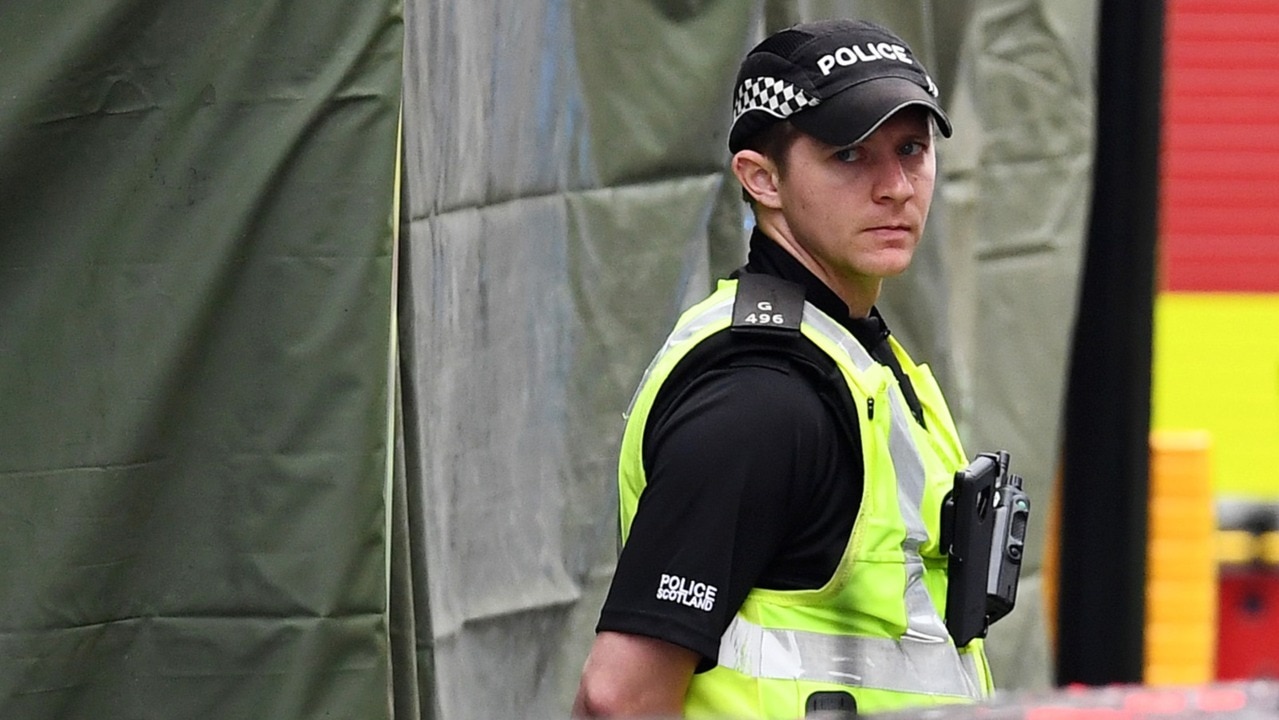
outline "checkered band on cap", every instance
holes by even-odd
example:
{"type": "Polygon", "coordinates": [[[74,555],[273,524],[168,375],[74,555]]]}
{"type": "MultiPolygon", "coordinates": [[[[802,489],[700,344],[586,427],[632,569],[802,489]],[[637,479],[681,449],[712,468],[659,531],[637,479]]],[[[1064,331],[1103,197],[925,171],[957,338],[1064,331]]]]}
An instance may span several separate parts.
{"type": "Polygon", "coordinates": [[[819,100],[808,95],[796,85],[776,77],[754,77],[743,80],[737,91],[734,106],[734,122],[747,112],[754,110],[762,110],[780,119],[784,119],[804,108],[818,104],[819,100]]]}

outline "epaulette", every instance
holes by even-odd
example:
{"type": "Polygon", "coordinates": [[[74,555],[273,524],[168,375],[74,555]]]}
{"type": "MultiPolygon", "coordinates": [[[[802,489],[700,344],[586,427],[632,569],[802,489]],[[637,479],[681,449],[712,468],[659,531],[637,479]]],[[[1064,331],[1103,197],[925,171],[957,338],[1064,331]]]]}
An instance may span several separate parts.
{"type": "Polygon", "coordinates": [[[734,302],[731,329],[734,334],[799,335],[806,293],[801,285],[769,275],[742,273],[737,278],[738,283],[734,302]]]}

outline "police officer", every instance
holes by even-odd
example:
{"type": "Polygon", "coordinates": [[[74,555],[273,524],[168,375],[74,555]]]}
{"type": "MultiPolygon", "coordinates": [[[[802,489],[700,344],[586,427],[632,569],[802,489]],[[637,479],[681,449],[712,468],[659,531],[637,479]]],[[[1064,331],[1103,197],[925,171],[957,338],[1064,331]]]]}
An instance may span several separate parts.
{"type": "Polygon", "coordinates": [[[619,465],[622,550],[573,708],[576,716],[670,715],[752,718],[793,718],[824,712],[874,712],[932,703],[973,701],[991,692],[991,682],[980,639],[958,649],[944,627],[946,556],[938,541],[941,500],[966,460],[946,404],[926,366],[916,365],[890,334],[875,307],[882,281],[907,269],[924,227],[935,186],[935,137],[952,133],[932,79],[904,41],[889,30],[867,21],[832,20],[795,26],[768,37],[746,56],[737,75],[730,137],[731,167],[756,217],[747,264],[683,316],[643,377],[627,416],[619,465]]]}

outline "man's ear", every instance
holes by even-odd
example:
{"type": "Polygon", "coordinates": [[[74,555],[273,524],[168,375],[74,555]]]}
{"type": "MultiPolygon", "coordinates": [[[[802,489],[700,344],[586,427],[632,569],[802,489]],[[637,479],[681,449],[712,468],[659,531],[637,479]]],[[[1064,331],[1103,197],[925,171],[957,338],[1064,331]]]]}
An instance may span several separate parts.
{"type": "Polygon", "coordinates": [[[731,160],[731,169],[746,192],[760,205],[772,209],[777,209],[781,207],[778,191],[779,174],[776,164],[768,157],[754,150],[746,149],[736,153],[731,160]]]}

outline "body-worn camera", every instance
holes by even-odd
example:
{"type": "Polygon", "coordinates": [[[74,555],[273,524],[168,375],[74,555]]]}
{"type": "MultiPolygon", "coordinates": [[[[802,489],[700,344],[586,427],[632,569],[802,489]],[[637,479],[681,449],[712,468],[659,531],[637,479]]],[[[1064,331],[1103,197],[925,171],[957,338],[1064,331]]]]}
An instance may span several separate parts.
{"type": "Polygon", "coordinates": [[[968,466],[956,473],[952,492],[946,497],[941,517],[942,545],[949,557],[946,625],[957,646],[962,647],[976,637],[984,637],[991,623],[1007,615],[1015,604],[1030,506],[1029,498],[1022,488],[1022,477],[1008,473],[1009,453],[981,453],[968,466]]]}
{"type": "Polygon", "coordinates": [[[1015,605],[1031,501],[1022,488],[1023,479],[1017,474],[1008,474],[1005,483],[996,485],[994,508],[995,513],[986,594],[987,621],[992,623],[1007,615],[1015,605]]]}

